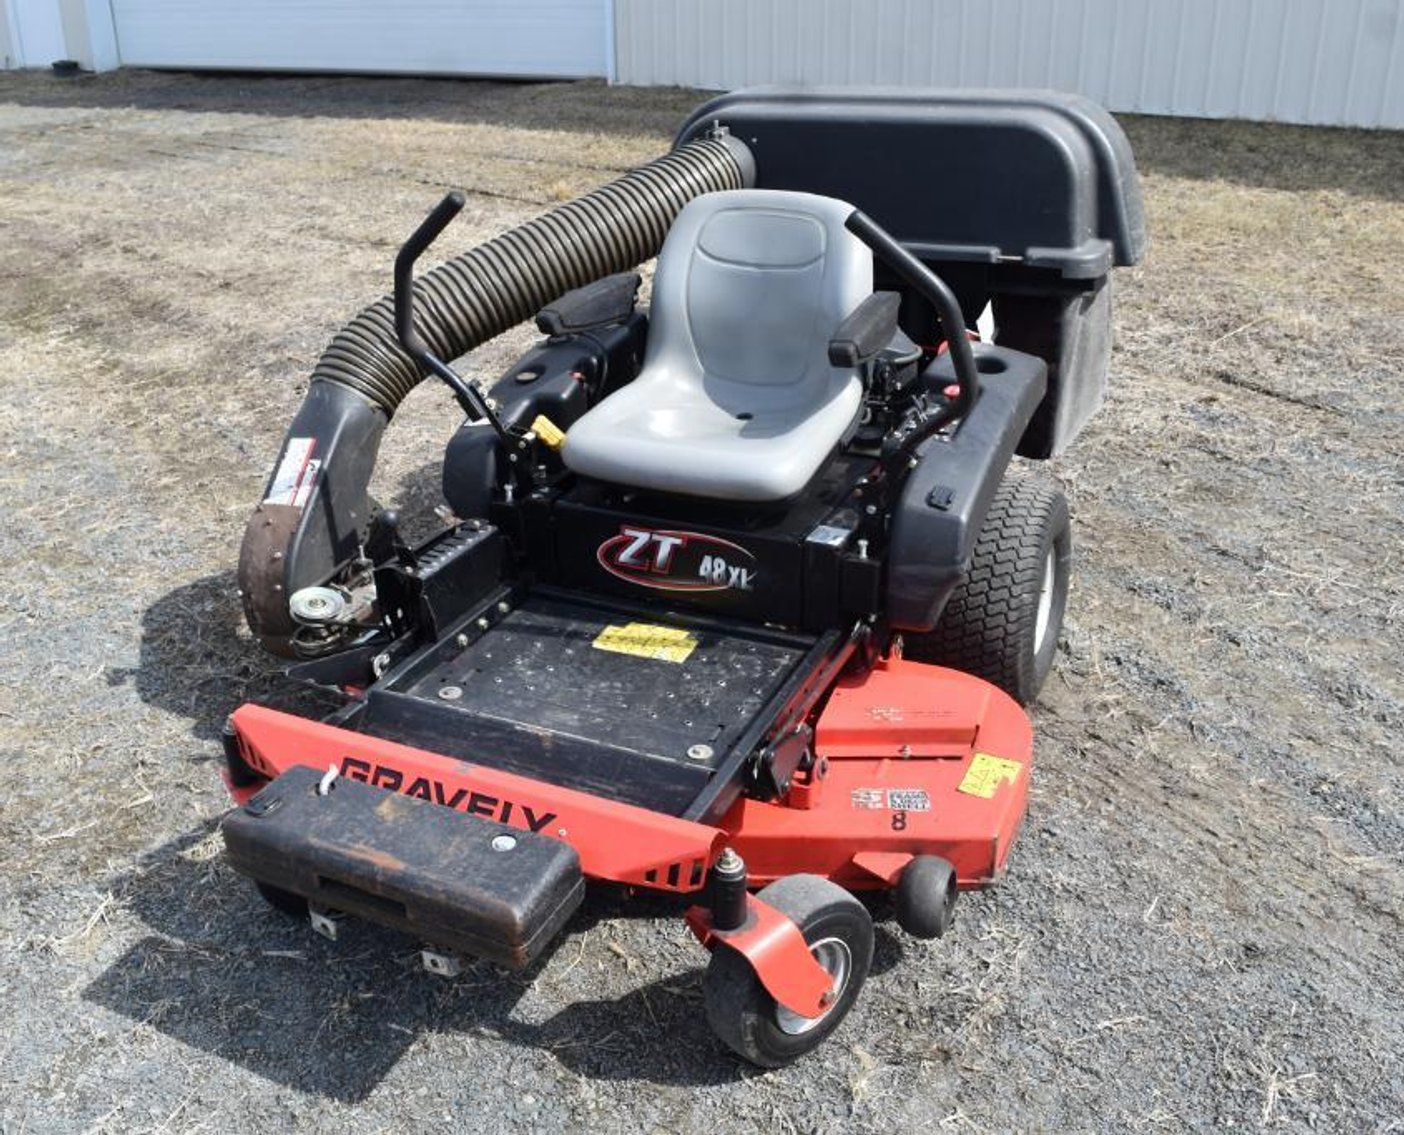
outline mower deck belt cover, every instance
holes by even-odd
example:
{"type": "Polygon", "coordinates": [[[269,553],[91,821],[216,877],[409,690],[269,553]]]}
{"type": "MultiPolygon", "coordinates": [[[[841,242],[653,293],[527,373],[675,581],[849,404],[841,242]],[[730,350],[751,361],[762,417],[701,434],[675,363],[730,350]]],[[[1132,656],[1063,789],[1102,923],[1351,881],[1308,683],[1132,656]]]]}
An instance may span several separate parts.
{"type": "Polygon", "coordinates": [[[527,967],[559,931],[583,900],[584,884],[578,853],[567,843],[347,779],[336,779],[325,796],[318,792],[321,772],[298,766],[279,776],[224,822],[228,858],[236,870],[259,881],[306,897],[312,902],[399,929],[447,949],[482,957],[511,968],[527,967]]]}

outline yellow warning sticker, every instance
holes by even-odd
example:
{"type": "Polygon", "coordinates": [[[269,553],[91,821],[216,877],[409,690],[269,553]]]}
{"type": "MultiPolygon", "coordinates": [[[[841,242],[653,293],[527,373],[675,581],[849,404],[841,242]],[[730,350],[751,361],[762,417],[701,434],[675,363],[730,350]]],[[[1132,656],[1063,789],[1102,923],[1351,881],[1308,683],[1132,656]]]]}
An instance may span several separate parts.
{"type": "Polygon", "coordinates": [[[679,664],[684,662],[698,645],[698,640],[690,633],[679,628],[643,623],[631,623],[623,625],[609,625],[593,640],[593,646],[597,649],[679,664]]]}
{"type": "Polygon", "coordinates": [[[1022,767],[1019,762],[977,752],[973,757],[969,767],[957,788],[959,792],[990,800],[1003,782],[1016,783],[1022,767]]]}

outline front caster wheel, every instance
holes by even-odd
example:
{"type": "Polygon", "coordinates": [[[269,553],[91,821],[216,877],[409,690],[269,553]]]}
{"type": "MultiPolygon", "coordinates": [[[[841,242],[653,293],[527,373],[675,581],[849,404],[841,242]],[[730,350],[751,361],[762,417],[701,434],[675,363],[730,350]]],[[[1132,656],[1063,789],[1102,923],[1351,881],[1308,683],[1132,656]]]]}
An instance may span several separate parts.
{"type": "Polygon", "coordinates": [[[765,989],[743,954],[721,943],[714,948],[704,981],[704,1002],[708,1022],[720,1039],[739,1055],[756,1065],[772,1068],[784,1066],[817,1047],[839,1025],[852,1006],[867,976],[873,952],[873,926],[866,908],[846,890],[816,875],[793,875],[777,881],[759,892],[759,898],[795,922],[814,956],[834,980],[834,1001],[819,1018],[803,1018],[779,1005],[765,989]]]}
{"type": "Polygon", "coordinates": [[[905,932],[919,939],[940,938],[952,924],[957,891],[957,879],[953,865],[940,856],[925,855],[916,857],[902,870],[896,890],[896,920],[905,932]]]}

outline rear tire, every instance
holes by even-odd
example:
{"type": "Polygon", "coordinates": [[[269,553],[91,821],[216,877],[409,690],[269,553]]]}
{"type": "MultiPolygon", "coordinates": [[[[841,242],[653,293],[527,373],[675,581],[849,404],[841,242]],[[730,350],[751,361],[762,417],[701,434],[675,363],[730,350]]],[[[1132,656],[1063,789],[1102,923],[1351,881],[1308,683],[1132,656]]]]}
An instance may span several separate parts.
{"type": "Polygon", "coordinates": [[[914,660],[955,668],[992,682],[1025,706],[1036,698],[1052,666],[1066,605],[1071,559],[1071,536],[1068,506],[1061,489],[1043,477],[1006,477],[997,490],[975,546],[968,574],[950,598],[932,634],[906,637],[903,655],[914,660]]]}
{"type": "Polygon", "coordinates": [[[783,1009],[765,989],[745,956],[721,942],[715,946],[703,983],[705,1011],[713,1031],[732,1050],[756,1066],[780,1068],[817,1047],[842,1021],[855,1001],[870,968],[873,948],[873,926],[868,910],[846,890],[817,875],[786,876],[760,891],[757,897],[795,921],[817,960],[836,978],[837,997],[821,1018],[805,1019],[783,1009]]]}

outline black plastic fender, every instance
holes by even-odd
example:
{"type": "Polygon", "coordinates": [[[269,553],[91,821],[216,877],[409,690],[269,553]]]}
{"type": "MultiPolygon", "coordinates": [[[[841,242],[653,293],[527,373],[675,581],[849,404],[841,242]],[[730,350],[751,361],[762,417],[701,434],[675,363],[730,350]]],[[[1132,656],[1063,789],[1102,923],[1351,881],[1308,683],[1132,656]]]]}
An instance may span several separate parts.
{"type": "MultiPolygon", "coordinates": [[[[981,379],[977,403],[953,434],[935,436],[918,451],[918,465],[910,472],[893,511],[888,555],[887,618],[894,630],[925,633],[934,629],[949,596],[969,568],[972,551],[996,489],[1045,390],[1047,365],[1035,356],[991,345],[976,345],[975,352],[981,379]]],[[[925,379],[939,388],[946,380],[954,381],[954,371],[948,353],[926,370],[925,379]]]]}
{"type": "Polygon", "coordinates": [[[414,935],[428,942],[519,970],[537,958],[581,904],[585,887],[578,852],[566,842],[409,795],[374,787],[351,776],[339,777],[322,790],[323,771],[296,765],[261,789],[249,802],[226,817],[222,828],[228,861],[235,870],[261,883],[414,935]]]}

